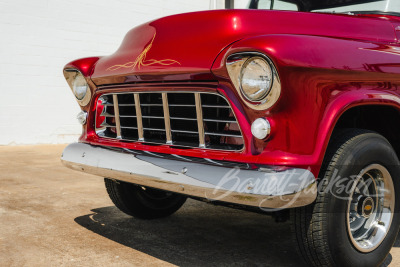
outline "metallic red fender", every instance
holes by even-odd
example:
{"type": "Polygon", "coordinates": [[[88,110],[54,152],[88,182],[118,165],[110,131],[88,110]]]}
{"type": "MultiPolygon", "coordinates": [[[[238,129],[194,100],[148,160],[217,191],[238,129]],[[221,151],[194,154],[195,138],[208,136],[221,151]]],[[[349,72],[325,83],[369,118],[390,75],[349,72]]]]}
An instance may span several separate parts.
{"type": "Polygon", "coordinates": [[[314,174],[317,176],[332,132],[337,121],[346,110],[358,105],[391,105],[400,110],[400,99],[397,88],[400,82],[400,53],[396,50],[397,46],[386,45],[378,43],[324,37],[295,35],[269,35],[251,38],[237,42],[221,53],[215,62],[212,70],[215,75],[231,87],[225,65],[227,57],[235,53],[254,51],[267,55],[275,64],[279,73],[282,84],[282,91],[280,99],[271,109],[261,112],[244,108],[249,122],[263,115],[273,122],[273,137],[265,144],[265,148],[259,156],[260,162],[268,164],[278,163],[284,165],[304,167],[310,166],[314,174]]]}

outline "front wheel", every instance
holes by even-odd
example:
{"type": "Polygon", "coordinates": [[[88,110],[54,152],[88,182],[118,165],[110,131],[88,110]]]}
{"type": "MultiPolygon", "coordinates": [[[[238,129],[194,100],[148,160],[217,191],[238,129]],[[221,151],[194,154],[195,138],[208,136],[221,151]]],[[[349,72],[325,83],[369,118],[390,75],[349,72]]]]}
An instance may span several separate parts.
{"type": "Polygon", "coordinates": [[[125,213],[134,217],[142,219],[154,219],[166,217],[174,213],[187,201],[185,196],[157,189],[147,188],[124,182],[105,178],[105,185],[108,193],[115,206],[125,213]]]}
{"type": "Polygon", "coordinates": [[[316,266],[378,266],[383,262],[390,251],[398,233],[400,222],[399,212],[400,208],[400,163],[393,149],[387,140],[379,134],[364,130],[354,129],[348,129],[334,135],[328,149],[319,183],[319,192],[316,202],[309,206],[292,210],[292,230],[299,247],[300,253],[309,265],[316,266]]]}

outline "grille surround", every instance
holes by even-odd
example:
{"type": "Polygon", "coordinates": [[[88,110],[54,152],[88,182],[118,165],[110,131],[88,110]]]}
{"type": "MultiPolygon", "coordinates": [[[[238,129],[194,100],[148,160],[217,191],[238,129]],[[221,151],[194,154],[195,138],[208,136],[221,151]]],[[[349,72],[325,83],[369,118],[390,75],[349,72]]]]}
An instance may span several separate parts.
{"type": "MultiPolygon", "coordinates": [[[[225,97],[217,93],[188,91],[146,91],[142,92],[128,92],[104,93],[98,98],[104,106],[100,115],[106,117],[100,128],[95,128],[96,134],[101,138],[132,142],[187,148],[195,148],[230,151],[242,151],[244,147],[244,138],[236,116],[229,102],[225,97]],[[210,109],[216,112],[217,116],[210,118],[210,109]]],[[[95,126],[99,117],[98,111],[96,108],[95,126]]]]}

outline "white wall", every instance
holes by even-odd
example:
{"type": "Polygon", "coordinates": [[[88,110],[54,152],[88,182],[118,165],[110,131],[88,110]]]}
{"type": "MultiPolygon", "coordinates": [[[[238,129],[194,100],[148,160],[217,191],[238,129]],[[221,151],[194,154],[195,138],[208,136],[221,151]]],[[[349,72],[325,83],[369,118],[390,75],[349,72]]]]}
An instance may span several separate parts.
{"type": "Polygon", "coordinates": [[[209,9],[209,0],[62,0],[0,0],[0,145],[51,143],[67,143],[76,141],[81,131],[81,127],[75,117],[80,110],[62,74],[62,69],[65,64],[72,60],[83,57],[107,55],[113,53],[119,46],[126,32],[135,26],[150,20],[172,14],[209,9]]]}

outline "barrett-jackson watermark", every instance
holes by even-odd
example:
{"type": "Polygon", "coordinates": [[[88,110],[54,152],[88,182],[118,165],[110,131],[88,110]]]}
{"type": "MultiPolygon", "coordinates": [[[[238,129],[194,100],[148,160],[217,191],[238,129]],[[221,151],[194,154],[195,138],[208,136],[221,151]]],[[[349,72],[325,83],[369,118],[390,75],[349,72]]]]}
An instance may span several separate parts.
{"type": "Polygon", "coordinates": [[[228,198],[233,195],[243,194],[243,196],[260,195],[265,197],[259,198],[258,203],[251,203],[252,206],[258,206],[265,211],[275,211],[293,207],[296,201],[300,201],[303,196],[310,194],[314,195],[319,194],[328,193],[339,199],[349,200],[352,192],[357,188],[357,192],[374,197],[372,193],[367,190],[373,181],[371,179],[363,180],[361,185],[354,182],[361,178],[356,175],[349,177],[340,177],[338,174],[339,170],[335,169],[329,179],[319,179],[316,187],[312,186],[316,181],[313,175],[309,169],[290,169],[280,172],[258,172],[256,179],[248,174],[255,172],[238,169],[230,169],[220,180],[214,189],[211,195],[205,196],[212,200],[223,200],[228,198]],[[275,202],[272,208],[268,208],[268,202],[272,200],[275,202]]]}

